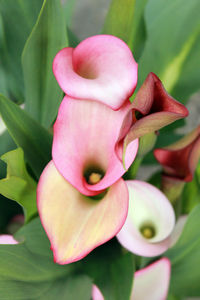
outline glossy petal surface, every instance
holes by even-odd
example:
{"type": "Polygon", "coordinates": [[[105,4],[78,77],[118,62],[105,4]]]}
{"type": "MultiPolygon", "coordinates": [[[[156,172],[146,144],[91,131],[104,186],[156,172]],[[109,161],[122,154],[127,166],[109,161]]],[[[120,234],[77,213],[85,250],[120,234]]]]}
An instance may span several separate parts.
{"type": "Polygon", "coordinates": [[[135,89],[137,81],[137,64],[134,59],[130,50],[124,42],[118,38],[110,35],[99,35],[90,37],[80,43],[75,49],[71,48],[63,48],[56,56],[53,63],[53,72],[62,90],[68,95],[75,98],[94,100],[102,102],[114,109],[119,109],[123,104],[133,93],[135,89]]]}
{"type": "Polygon", "coordinates": [[[171,266],[170,262],[167,258],[163,258],[145,268],[138,271],[135,274],[133,289],[132,293],[131,300],[164,300],[167,298],[168,286],[169,288],[170,274],[171,266]]]}
{"type": "Polygon", "coordinates": [[[126,218],[128,209],[128,191],[125,182],[121,179],[111,186],[107,192],[101,200],[93,200],[79,193],[71,184],[67,182],[57,170],[52,160],[46,167],[41,176],[37,191],[37,201],[40,217],[44,228],[50,240],[54,256],[55,262],[62,264],[67,264],[79,260],[84,257],[96,247],[104,243],[116,235],[121,228],[126,218]]]}
{"type": "MultiPolygon", "coordinates": [[[[61,174],[75,187],[82,193],[86,195],[94,195],[110,186],[120,178],[125,172],[122,162],[122,148],[119,147],[117,152],[116,147],[123,120],[131,104],[127,102],[119,111],[114,111],[104,104],[90,101],[73,99],[66,95],[61,104],[56,122],[54,126],[54,135],[52,153],[54,163],[61,174]],[[87,169],[98,169],[103,170],[104,176],[97,184],[92,185],[87,183],[84,174],[87,169]]],[[[137,139],[128,146],[125,158],[126,169],[131,165],[136,155],[138,148],[138,141],[137,139]]],[[[129,119],[126,124],[127,126],[123,128],[123,134],[129,130],[132,120],[131,114],[128,115],[129,119]]]]}
{"type": "Polygon", "coordinates": [[[148,183],[136,180],[126,181],[129,192],[129,209],[128,216],[123,227],[117,235],[118,240],[125,248],[134,253],[143,256],[150,257],[159,255],[169,248],[170,244],[170,239],[169,237],[175,225],[175,215],[171,204],[162,192],[148,183]],[[150,238],[146,238],[142,235],[141,230],[144,226],[153,228],[155,234],[150,238]]]}

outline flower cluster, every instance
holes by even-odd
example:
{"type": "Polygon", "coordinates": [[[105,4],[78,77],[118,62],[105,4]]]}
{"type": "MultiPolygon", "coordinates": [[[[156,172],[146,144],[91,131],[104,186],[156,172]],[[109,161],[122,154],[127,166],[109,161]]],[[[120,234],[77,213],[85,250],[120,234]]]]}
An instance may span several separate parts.
{"type": "Polygon", "coordinates": [[[139,138],[150,132],[154,132],[178,119],[185,117],[188,113],[185,107],[168,95],[158,77],[150,72],[131,105],[129,99],[136,87],[137,81],[137,65],[130,50],[124,42],[114,36],[104,35],[98,35],[84,40],[75,49],[67,47],[61,50],[56,56],[53,63],[53,72],[65,96],[60,106],[54,128],[52,155],[52,161],[47,165],[40,178],[37,190],[37,202],[41,221],[50,240],[55,262],[62,264],[74,262],[84,257],[96,247],[104,243],[116,235],[119,241],[129,250],[140,255],[151,256],[158,255],[165,251],[171,244],[171,234],[174,228],[175,220],[174,212],[168,199],[156,188],[146,183],[133,180],[126,182],[121,178],[134,161],[138,148],[139,138]]]}

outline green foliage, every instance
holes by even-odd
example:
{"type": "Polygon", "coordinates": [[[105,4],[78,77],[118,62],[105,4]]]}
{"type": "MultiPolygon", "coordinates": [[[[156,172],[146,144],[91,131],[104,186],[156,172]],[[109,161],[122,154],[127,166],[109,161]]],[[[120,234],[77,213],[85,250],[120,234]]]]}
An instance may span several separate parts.
{"type": "Polygon", "coordinates": [[[143,17],[144,10],[147,0],[112,0],[108,13],[106,17],[105,22],[103,29],[103,34],[109,34],[114,35],[120,38],[126,42],[133,52],[137,61],[142,51],[144,44],[145,38],[145,34],[144,15],[143,17]]]}
{"type": "Polygon", "coordinates": [[[171,261],[172,265],[172,269],[170,285],[170,290],[173,295],[182,296],[200,296],[200,284],[199,286],[200,278],[200,270],[199,266],[200,258],[199,259],[200,239],[199,231],[200,223],[200,205],[197,205],[190,214],[186,223],[184,229],[180,238],[174,247],[167,251],[165,254],[171,261]]]}
{"type": "Polygon", "coordinates": [[[45,0],[39,16],[31,34],[28,39],[25,46],[22,57],[22,61],[25,85],[25,108],[34,118],[46,127],[49,127],[55,118],[57,113],[58,108],[63,96],[63,93],[57,83],[52,71],[52,65],[53,59],[58,51],[62,48],[68,46],[67,38],[66,25],[61,5],[61,1],[53,0],[45,0]]]}
{"type": "Polygon", "coordinates": [[[70,25],[71,20],[75,4],[76,4],[76,1],[74,0],[62,0],[61,3],[62,10],[64,11],[64,16],[67,26],[70,25]]]}
{"type": "Polygon", "coordinates": [[[134,58],[135,58],[137,62],[141,55],[145,44],[146,38],[146,28],[144,18],[144,13],[146,5],[148,1],[149,0],[135,0],[135,4],[133,20],[133,24],[131,29],[131,33],[129,37],[128,44],[128,45],[133,52],[134,58]]]}
{"type": "Polygon", "coordinates": [[[182,196],[182,213],[184,214],[188,214],[196,205],[200,204],[200,178],[198,178],[198,176],[197,172],[196,172],[192,181],[186,184],[183,191],[182,196]]]}
{"type": "Polygon", "coordinates": [[[0,193],[6,197],[15,201],[16,201],[23,206],[25,214],[25,221],[27,221],[37,213],[36,198],[36,188],[37,184],[30,176],[27,171],[24,161],[24,155],[22,149],[18,148],[19,149],[14,150],[3,155],[1,158],[7,165],[7,177],[0,180],[0,193]]]}
{"type": "Polygon", "coordinates": [[[24,97],[24,92],[22,71],[21,62],[21,54],[27,38],[30,33],[35,22],[40,9],[42,4],[42,0],[26,1],[28,0],[0,0],[0,55],[1,59],[0,64],[0,73],[1,77],[0,86],[0,92],[8,96],[17,101],[22,101],[24,97]]]}
{"type": "Polygon", "coordinates": [[[133,28],[135,4],[136,0],[112,0],[108,13],[106,17],[105,22],[103,29],[103,33],[105,34],[109,34],[114,35],[120,38],[126,42],[127,44],[129,40],[133,29],[133,28]]]}
{"type": "Polygon", "coordinates": [[[123,254],[121,248],[118,243],[114,239],[112,241],[96,249],[87,257],[82,261],[82,267],[84,272],[89,276],[94,279],[94,283],[99,287],[101,291],[104,296],[105,300],[129,300],[132,288],[133,282],[134,270],[135,272],[134,258],[131,253],[123,254]]]}
{"type": "Polygon", "coordinates": [[[41,226],[39,219],[36,219],[17,232],[16,239],[23,241],[17,245],[0,245],[0,292],[2,300],[16,299],[23,300],[31,299],[38,300],[43,300],[47,299],[52,300],[59,299],[64,300],[66,299],[71,300],[82,299],[86,300],[90,299],[91,289],[91,281],[87,276],[79,274],[75,275],[75,265],[68,265],[62,266],[54,263],[48,240],[41,226]]]}
{"type": "Polygon", "coordinates": [[[168,1],[162,0],[149,0],[146,7],[145,16],[145,20],[147,31],[147,38],[144,51],[139,62],[139,85],[143,82],[148,73],[151,71],[160,77],[168,91],[171,92],[179,98],[184,97],[180,100],[185,103],[189,95],[196,90],[199,89],[199,84],[197,79],[200,75],[200,61],[197,50],[199,44],[200,20],[199,16],[200,4],[198,0],[191,1],[183,0],[168,1]],[[188,86],[189,88],[187,94],[176,92],[176,85],[179,91],[183,88],[184,91],[188,86]],[[195,54],[195,59],[192,55],[193,51],[195,54]],[[196,78],[194,83],[193,81],[194,75],[196,78]],[[192,72],[192,79],[190,77],[192,72]]]}
{"type": "MultiPolygon", "coordinates": [[[[10,151],[17,147],[16,146],[14,142],[9,134],[7,130],[0,135],[0,146],[1,144],[0,152],[0,156],[9,151],[10,151]]],[[[5,165],[4,163],[0,161],[0,179],[4,177],[5,177],[6,172],[5,165]]]]}
{"type": "Polygon", "coordinates": [[[43,169],[48,162],[51,158],[51,149],[52,137],[50,133],[34,120],[24,111],[19,107],[8,99],[1,95],[0,96],[0,110],[3,120],[6,125],[9,132],[16,144],[23,149],[27,162],[29,163],[36,176],[39,177],[43,169]]]}

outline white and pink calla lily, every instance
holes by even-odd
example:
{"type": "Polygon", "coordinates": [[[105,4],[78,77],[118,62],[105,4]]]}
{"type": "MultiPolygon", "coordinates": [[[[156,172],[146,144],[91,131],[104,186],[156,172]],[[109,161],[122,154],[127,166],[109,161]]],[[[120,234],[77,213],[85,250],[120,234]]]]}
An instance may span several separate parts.
{"type": "Polygon", "coordinates": [[[162,192],[152,185],[148,183],[136,180],[129,180],[131,181],[126,181],[129,192],[129,209],[128,216],[121,230],[117,235],[118,241],[128,250],[136,254],[147,257],[158,256],[167,250],[171,244],[171,234],[175,226],[175,216],[173,208],[170,202],[162,192]]]}
{"type": "Polygon", "coordinates": [[[120,179],[110,187],[101,200],[93,199],[87,197],[83,195],[68,182],[58,171],[52,160],[44,170],[40,179],[37,191],[37,201],[40,218],[44,228],[51,243],[51,248],[53,251],[55,263],[65,264],[77,261],[84,257],[96,247],[104,243],[116,235],[124,224],[128,211],[128,190],[124,180],[120,179]]]}
{"type": "MultiPolygon", "coordinates": [[[[122,143],[118,146],[119,135],[125,135],[132,123],[132,113],[129,114],[129,122],[127,122],[122,132],[121,127],[124,119],[130,107],[130,103],[125,103],[117,112],[107,106],[101,103],[84,100],[71,99],[71,97],[65,96],[60,106],[57,119],[54,125],[54,133],[52,153],[54,164],[58,170],[64,177],[68,181],[83,194],[90,196],[95,195],[110,186],[120,178],[125,172],[122,161],[122,143]],[[103,177],[97,183],[89,184],[86,178],[91,174],[98,174],[103,177]]],[[[138,149],[138,138],[130,143],[127,149],[125,159],[125,167],[128,168],[134,160],[138,149]]]]}
{"type": "MultiPolygon", "coordinates": [[[[133,286],[131,295],[130,300],[166,300],[169,286],[170,278],[171,264],[168,258],[163,258],[146,267],[142,269],[135,272],[134,277],[133,286]]],[[[101,292],[97,286],[93,284],[92,291],[92,300],[105,300],[101,292]]]]}
{"type": "Polygon", "coordinates": [[[115,110],[119,109],[123,104],[134,92],[137,82],[137,64],[134,59],[131,51],[123,41],[116,37],[109,35],[97,35],[88,38],[81,42],[75,49],[68,47],[61,50],[56,56],[53,63],[53,72],[61,88],[65,93],[65,94],[74,98],[101,102],[109,106],[115,110]]]}

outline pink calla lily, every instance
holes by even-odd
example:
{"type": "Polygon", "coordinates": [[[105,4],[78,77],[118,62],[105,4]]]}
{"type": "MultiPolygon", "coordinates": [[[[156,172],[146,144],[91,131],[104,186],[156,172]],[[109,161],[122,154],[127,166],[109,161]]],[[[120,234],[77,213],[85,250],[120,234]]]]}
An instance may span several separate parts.
{"type": "MultiPolygon", "coordinates": [[[[54,163],[59,172],[76,188],[83,194],[90,196],[98,193],[110,186],[120,178],[125,172],[122,162],[122,143],[118,147],[116,152],[116,146],[121,129],[123,120],[129,109],[131,103],[125,103],[117,112],[107,106],[101,103],[85,100],[72,99],[66,95],[60,106],[57,119],[54,126],[54,133],[52,153],[54,163]],[[93,174],[100,177],[94,180],[90,185],[88,178],[93,174]]],[[[127,169],[134,161],[138,148],[138,138],[131,143],[127,149],[125,159],[125,165],[127,169]]],[[[123,135],[125,135],[129,129],[132,121],[132,116],[130,112],[129,117],[129,121],[123,129],[123,135]]]]}
{"type": "Polygon", "coordinates": [[[98,246],[106,242],[118,233],[125,221],[128,211],[128,191],[125,182],[121,179],[111,186],[101,200],[93,199],[87,197],[83,195],[68,182],[64,178],[58,171],[52,160],[44,170],[40,179],[37,191],[37,203],[41,221],[49,238],[54,255],[55,263],[64,264],[74,262],[81,259],[98,246]]]}
{"type": "Polygon", "coordinates": [[[160,255],[170,247],[170,237],[175,225],[175,215],[171,204],[163,193],[155,187],[145,182],[134,180],[126,181],[129,192],[129,209],[128,216],[121,230],[117,235],[117,238],[122,245],[127,249],[132,252],[139,255],[148,257],[160,255]]]}
{"type": "MultiPolygon", "coordinates": [[[[143,269],[136,271],[134,275],[133,286],[131,295],[130,300],[166,300],[169,286],[170,278],[171,264],[168,258],[163,258],[150,265],[143,269]]],[[[96,285],[93,285],[92,290],[92,300],[105,300],[102,294],[96,285]]]]}
{"type": "Polygon", "coordinates": [[[53,72],[62,90],[69,96],[75,98],[102,102],[115,110],[120,108],[134,92],[137,82],[137,65],[129,48],[123,41],[116,37],[109,35],[99,35],[90,37],[83,41],[74,49],[69,47],[61,50],[56,56],[53,63],[53,72]]]}

